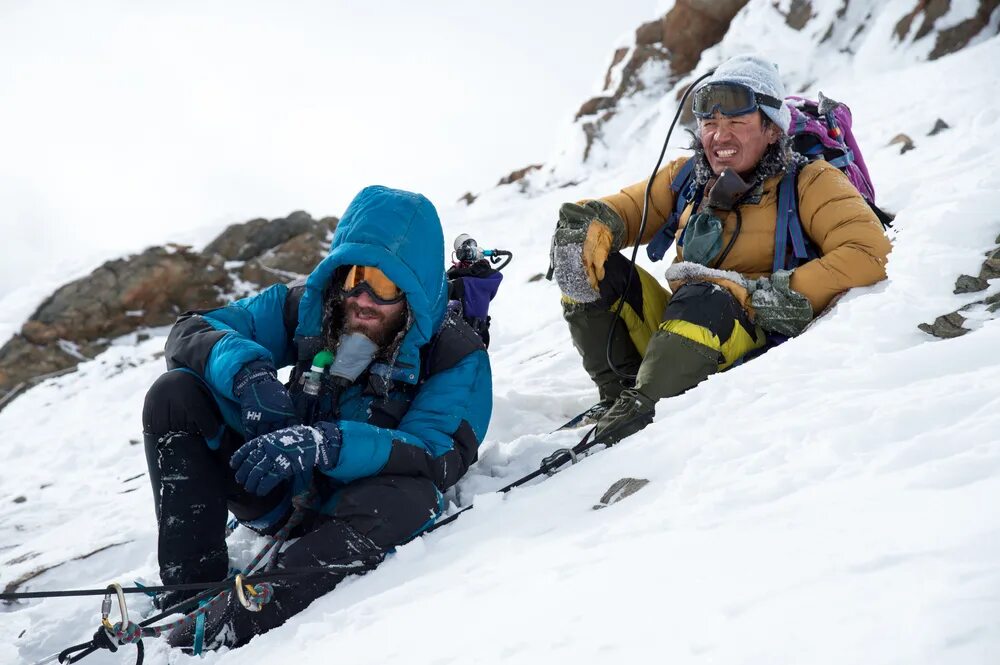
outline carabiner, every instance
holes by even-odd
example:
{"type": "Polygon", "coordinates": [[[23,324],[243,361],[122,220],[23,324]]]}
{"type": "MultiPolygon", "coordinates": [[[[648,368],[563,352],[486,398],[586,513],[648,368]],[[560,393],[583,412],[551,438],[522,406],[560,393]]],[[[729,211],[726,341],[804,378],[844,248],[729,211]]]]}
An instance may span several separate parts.
{"type": "Polygon", "coordinates": [[[101,622],[102,626],[110,632],[114,632],[114,628],[109,620],[112,598],[112,590],[117,594],[118,603],[121,620],[120,626],[127,626],[129,622],[128,613],[125,597],[122,587],[117,583],[112,583],[107,588],[107,592],[102,602],[102,618],[101,622]]]}
{"type": "Polygon", "coordinates": [[[252,585],[243,583],[243,573],[238,573],[235,579],[235,590],[239,601],[242,606],[249,611],[254,612],[259,612],[262,608],[261,604],[254,603],[246,596],[246,592],[249,592],[251,596],[256,596],[257,594],[252,585]]]}

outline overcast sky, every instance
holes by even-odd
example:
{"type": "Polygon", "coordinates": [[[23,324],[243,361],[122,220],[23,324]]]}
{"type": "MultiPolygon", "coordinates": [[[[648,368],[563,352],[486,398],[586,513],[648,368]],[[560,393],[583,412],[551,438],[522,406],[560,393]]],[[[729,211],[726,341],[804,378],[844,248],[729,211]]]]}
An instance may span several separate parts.
{"type": "Polygon", "coordinates": [[[80,264],[172,239],[204,239],[205,229],[258,216],[277,217],[302,208],[317,216],[341,213],[353,194],[366,184],[380,183],[424,192],[438,203],[453,201],[467,190],[481,191],[515,168],[547,158],[581,102],[596,92],[615,45],[656,12],[658,0],[462,2],[313,2],[20,2],[0,1],[0,267],[0,294],[54,262],[78,270],[80,264]]]}

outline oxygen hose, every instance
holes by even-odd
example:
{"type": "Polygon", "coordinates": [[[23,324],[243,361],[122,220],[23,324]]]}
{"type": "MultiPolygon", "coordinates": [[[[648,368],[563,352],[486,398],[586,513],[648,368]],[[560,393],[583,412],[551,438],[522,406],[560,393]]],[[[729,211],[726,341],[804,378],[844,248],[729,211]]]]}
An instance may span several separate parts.
{"type": "MultiPolygon", "coordinates": [[[[639,229],[634,244],[631,259],[631,263],[635,266],[637,254],[647,221],[653,182],[660,168],[672,134],[681,113],[690,94],[700,82],[714,73],[716,69],[712,68],[689,85],[681,99],[669,128],[657,161],[647,183],[643,200],[643,209],[639,229]]],[[[621,318],[621,313],[625,303],[626,296],[629,292],[635,270],[630,270],[625,283],[625,287],[618,304],[608,336],[606,350],[606,358],[609,366],[616,376],[626,379],[635,379],[636,375],[620,371],[613,361],[612,354],[612,344],[615,332],[621,318]]]]}

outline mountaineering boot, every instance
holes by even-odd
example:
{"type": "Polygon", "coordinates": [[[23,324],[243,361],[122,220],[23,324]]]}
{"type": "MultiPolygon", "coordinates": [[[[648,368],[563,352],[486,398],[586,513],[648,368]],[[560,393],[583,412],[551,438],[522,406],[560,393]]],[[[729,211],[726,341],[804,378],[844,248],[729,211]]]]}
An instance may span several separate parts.
{"type": "MultiPolygon", "coordinates": [[[[617,375],[608,364],[608,336],[617,318],[613,312],[599,307],[564,303],[563,308],[574,345],[582,357],[584,368],[597,386],[601,402],[605,411],[625,388],[632,387],[632,382],[617,375]]],[[[630,337],[625,322],[618,320],[611,343],[611,358],[615,365],[622,373],[634,375],[639,368],[642,359],[630,337]]]]}
{"type": "Polygon", "coordinates": [[[621,393],[616,401],[598,422],[594,437],[595,441],[611,445],[643,429],[652,422],[655,412],[655,401],[644,395],[636,389],[626,389],[621,393]]]}
{"type": "MultiPolygon", "coordinates": [[[[245,644],[254,637],[281,625],[289,618],[304,609],[316,599],[330,591],[345,577],[345,572],[308,572],[273,584],[273,598],[262,605],[259,611],[250,611],[243,608],[234,593],[230,593],[227,602],[220,602],[207,611],[204,630],[204,649],[215,649],[222,647],[235,648],[245,644]]],[[[357,560],[356,573],[363,573],[375,567],[384,556],[384,551],[369,538],[345,522],[333,519],[298,539],[279,555],[276,572],[283,570],[309,569],[315,571],[330,563],[349,564],[353,557],[357,560]]],[[[195,640],[195,623],[192,621],[175,629],[168,637],[169,645],[176,647],[191,647],[195,640]]]]}
{"type": "Polygon", "coordinates": [[[655,403],[661,399],[678,395],[693,387],[718,370],[720,353],[677,334],[661,330],[654,334],[647,347],[646,354],[638,371],[635,390],[624,390],[610,410],[600,418],[594,437],[598,441],[611,444],[639,431],[652,422],[655,403]]]}
{"type": "Polygon", "coordinates": [[[604,416],[614,403],[614,400],[602,400],[577,416],[574,420],[574,427],[590,426],[595,424],[604,416]]]}

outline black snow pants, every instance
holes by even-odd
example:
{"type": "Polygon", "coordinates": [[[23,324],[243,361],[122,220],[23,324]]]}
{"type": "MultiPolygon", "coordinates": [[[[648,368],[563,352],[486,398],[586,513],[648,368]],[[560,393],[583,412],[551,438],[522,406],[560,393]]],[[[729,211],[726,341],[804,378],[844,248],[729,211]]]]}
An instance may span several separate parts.
{"type": "MultiPolygon", "coordinates": [[[[159,530],[158,557],[163,584],[222,581],[230,568],[224,533],[229,512],[245,522],[282,509],[288,488],[280,485],[263,498],[247,493],[236,481],[228,459],[244,442],[242,435],[226,425],[210,390],[200,379],[188,372],[173,370],[160,376],[147,393],[143,413],[145,449],[159,530]]],[[[281,553],[277,566],[288,568],[321,566],[326,561],[375,558],[418,532],[439,510],[439,494],[430,479],[399,476],[376,476],[357,480],[338,489],[329,514],[310,513],[292,536],[300,536],[281,553]]],[[[210,617],[206,631],[206,646],[237,646],[281,623],[333,588],[344,576],[335,574],[317,574],[275,583],[274,599],[254,614],[232,605],[210,617]]],[[[271,531],[276,531],[291,513],[290,505],[271,531]]],[[[171,637],[171,642],[184,645],[189,635],[171,637]]]]}

